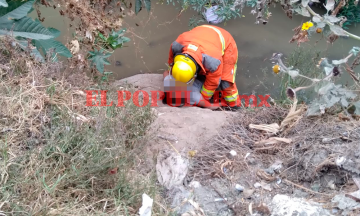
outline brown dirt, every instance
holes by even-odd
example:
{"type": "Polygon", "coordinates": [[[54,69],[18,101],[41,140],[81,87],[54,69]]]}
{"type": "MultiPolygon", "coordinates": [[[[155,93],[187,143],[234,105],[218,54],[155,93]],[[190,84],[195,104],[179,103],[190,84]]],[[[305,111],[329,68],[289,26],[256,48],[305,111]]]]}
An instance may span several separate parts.
{"type": "MultiPolygon", "coordinates": [[[[210,110],[196,107],[184,107],[180,108],[172,107],[162,103],[162,101],[158,101],[157,106],[153,108],[157,118],[153,124],[152,129],[149,133],[152,134],[153,139],[149,141],[148,145],[150,152],[156,152],[162,149],[170,149],[187,154],[189,151],[201,149],[207,142],[210,139],[228,122],[233,118],[234,112],[214,112],[210,110]]],[[[150,96],[152,91],[163,91],[163,78],[162,74],[140,74],[116,82],[115,85],[120,86],[124,85],[125,83],[133,85],[136,89],[146,91],[150,96]]]]}

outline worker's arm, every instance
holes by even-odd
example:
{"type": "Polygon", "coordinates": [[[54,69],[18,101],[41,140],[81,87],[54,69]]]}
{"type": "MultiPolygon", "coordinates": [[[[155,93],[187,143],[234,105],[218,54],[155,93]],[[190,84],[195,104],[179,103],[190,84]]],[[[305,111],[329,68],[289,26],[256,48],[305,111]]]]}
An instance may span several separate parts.
{"type": "Polygon", "coordinates": [[[222,70],[223,66],[222,67],[222,61],[221,63],[217,69],[217,70],[213,72],[209,72],[209,73],[206,77],[205,81],[200,88],[200,92],[198,92],[196,98],[198,98],[197,106],[204,107],[202,108],[216,109],[220,107],[220,104],[216,103],[210,103],[210,101],[209,101],[214,94],[219,85],[221,81],[222,70]]]}
{"type": "Polygon", "coordinates": [[[223,65],[221,60],[221,64],[218,67],[216,71],[212,72],[208,72],[207,76],[206,74],[206,79],[201,89],[201,94],[205,100],[209,101],[214,94],[216,90],[220,84],[221,80],[223,65]]]}

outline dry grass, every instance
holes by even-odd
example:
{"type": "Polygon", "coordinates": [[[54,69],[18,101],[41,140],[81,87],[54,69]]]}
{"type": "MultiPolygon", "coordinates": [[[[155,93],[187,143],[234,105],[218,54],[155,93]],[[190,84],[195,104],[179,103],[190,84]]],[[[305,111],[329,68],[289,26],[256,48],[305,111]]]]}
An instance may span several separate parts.
{"type": "MultiPolygon", "coordinates": [[[[324,138],[334,145],[340,142],[355,142],[360,139],[359,133],[360,125],[360,121],[344,121],[336,115],[332,115],[328,114],[318,118],[308,118],[304,117],[297,120],[296,124],[292,124],[285,130],[281,131],[276,134],[270,134],[252,127],[250,125],[267,125],[276,124],[280,125],[287,115],[289,110],[285,108],[275,106],[270,108],[261,108],[254,110],[241,110],[237,115],[217,136],[210,140],[208,145],[197,154],[196,162],[193,168],[197,175],[205,178],[215,176],[225,176],[220,174],[224,164],[220,161],[226,161],[239,171],[246,171],[248,167],[244,160],[247,153],[259,162],[259,167],[270,165],[277,159],[281,159],[286,163],[292,164],[290,161],[296,160],[299,155],[310,150],[315,152],[319,148],[327,148],[324,144],[324,138]],[[273,145],[265,144],[267,148],[260,144],[266,141],[271,141],[275,136],[279,140],[285,140],[288,142],[273,142],[273,145]],[[229,152],[234,149],[238,155],[235,157],[230,157],[229,152]]],[[[330,153],[337,152],[334,147],[330,153]]],[[[250,169],[251,172],[255,175],[256,171],[250,169]]]]}
{"type": "MultiPolygon", "coordinates": [[[[208,145],[197,154],[196,161],[192,170],[198,174],[195,176],[200,176],[204,178],[219,176],[225,176],[222,168],[223,163],[221,161],[232,161],[233,172],[242,172],[247,170],[247,166],[245,160],[243,160],[247,153],[252,153],[253,151],[254,143],[267,138],[267,135],[258,130],[249,128],[249,124],[269,124],[276,123],[280,124],[281,120],[281,117],[287,114],[285,109],[277,108],[267,109],[269,108],[253,111],[248,110],[243,112],[239,112],[237,116],[233,120],[233,122],[229,123],[224,130],[219,133],[214,139],[210,140],[208,145]],[[238,153],[236,159],[229,157],[229,151],[234,150],[238,153]]],[[[255,177],[255,172],[253,172],[253,173],[255,177]]]]}
{"type": "MultiPolygon", "coordinates": [[[[125,215],[135,215],[141,205],[141,194],[146,193],[158,201],[158,190],[155,184],[155,172],[150,172],[146,176],[141,175],[138,171],[145,156],[142,150],[147,137],[146,131],[152,121],[153,117],[150,107],[144,107],[140,108],[131,103],[127,103],[123,108],[113,106],[107,107],[87,107],[85,102],[86,96],[81,90],[94,88],[99,89],[94,83],[89,83],[81,74],[77,75],[82,80],[76,81],[75,77],[68,78],[61,75],[60,68],[60,63],[52,63],[38,64],[31,60],[27,54],[12,48],[9,40],[4,40],[0,46],[1,57],[0,62],[0,114],[0,168],[1,172],[0,185],[0,214],[13,215],[97,215],[102,214],[125,215]],[[78,84],[76,88],[72,83],[78,84]]],[[[159,205],[154,204],[154,215],[166,215],[159,205]]],[[[113,99],[117,92],[110,88],[108,97],[113,99]]]]}

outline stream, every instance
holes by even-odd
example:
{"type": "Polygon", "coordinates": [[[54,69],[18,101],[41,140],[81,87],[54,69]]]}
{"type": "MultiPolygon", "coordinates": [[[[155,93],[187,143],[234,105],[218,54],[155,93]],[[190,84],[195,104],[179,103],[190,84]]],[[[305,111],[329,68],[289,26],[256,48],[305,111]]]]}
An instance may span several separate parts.
{"type": "MultiPolygon", "coordinates": [[[[274,52],[280,52],[286,55],[290,53],[297,47],[296,42],[290,44],[289,41],[293,35],[292,29],[304,22],[309,21],[308,18],[298,15],[294,15],[292,20],[287,17],[279,5],[269,10],[273,13],[269,21],[266,25],[255,25],[255,16],[250,13],[251,8],[246,8],[243,12],[244,17],[229,21],[218,25],[231,33],[236,41],[239,52],[239,58],[236,82],[240,94],[269,94],[274,98],[279,92],[279,88],[280,76],[272,73],[272,64],[269,60],[274,52]]],[[[177,6],[163,4],[152,1],[152,11],[149,13],[143,9],[137,16],[126,16],[123,26],[133,33],[125,35],[131,38],[131,42],[128,43],[126,47],[116,50],[109,59],[112,65],[106,66],[106,71],[110,71],[114,74],[109,78],[117,80],[141,73],[154,73],[161,74],[168,68],[166,66],[170,45],[180,34],[189,30],[189,19],[197,13],[191,10],[185,11],[178,17],[179,10],[177,6]]],[[[316,45],[316,49],[324,52],[327,48],[328,58],[337,60],[346,57],[350,49],[354,46],[359,46],[360,42],[354,39],[339,39],[332,45],[327,45],[325,37],[316,45]]],[[[56,28],[63,33],[57,40],[66,43],[71,40],[71,31],[69,28],[70,21],[66,18],[61,16],[58,11],[51,8],[44,8],[42,11],[42,16],[46,17],[44,26],[50,26],[56,28]]],[[[310,49],[313,47],[315,42],[321,38],[320,34],[311,36],[310,42],[300,45],[310,49]]],[[[353,25],[347,30],[353,34],[360,35],[360,29],[353,25]]],[[[345,73],[342,80],[351,82],[351,78],[345,73]]],[[[321,14],[325,12],[315,8],[314,10],[321,14]]],[[[35,18],[37,14],[30,15],[35,18]]],[[[359,68],[355,70],[358,72],[359,68]]]]}

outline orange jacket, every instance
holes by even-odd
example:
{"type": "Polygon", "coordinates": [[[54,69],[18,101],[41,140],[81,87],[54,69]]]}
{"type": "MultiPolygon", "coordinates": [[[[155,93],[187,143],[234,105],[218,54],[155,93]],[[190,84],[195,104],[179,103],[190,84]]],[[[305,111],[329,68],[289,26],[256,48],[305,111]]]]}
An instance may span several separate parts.
{"type": "Polygon", "coordinates": [[[199,73],[205,75],[206,79],[204,85],[202,86],[201,93],[204,99],[210,99],[220,84],[221,79],[235,84],[235,78],[237,66],[238,52],[235,40],[233,38],[227,31],[219,27],[208,25],[203,25],[195,28],[190,31],[182,33],[171,45],[169,55],[168,64],[173,65],[174,55],[182,53],[186,53],[193,57],[200,67],[201,68],[199,73]]]}

